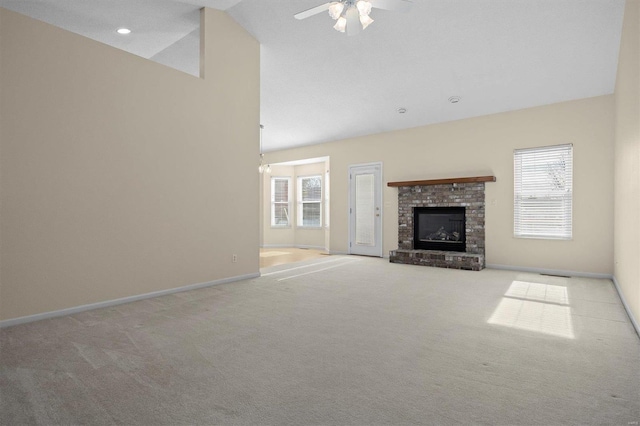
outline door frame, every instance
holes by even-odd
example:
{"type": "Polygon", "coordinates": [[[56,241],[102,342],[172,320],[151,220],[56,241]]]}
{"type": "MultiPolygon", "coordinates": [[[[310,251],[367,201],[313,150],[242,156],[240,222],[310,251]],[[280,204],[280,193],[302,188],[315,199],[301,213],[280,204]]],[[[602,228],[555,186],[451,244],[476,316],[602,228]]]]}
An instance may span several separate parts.
{"type": "Polygon", "coordinates": [[[351,211],[352,201],[352,184],[351,180],[352,173],[352,169],[363,167],[374,167],[378,166],[380,171],[380,180],[378,188],[375,188],[379,191],[380,197],[380,219],[375,230],[376,237],[380,239],[380,252],[375,256],[383,257],[384,250],[383,225],[384,216],[383,215],[384,207],[383,175],[383,162],[381,161],[376,162],[352,164],[348,166],[347,174],[348,188],[348,204],[347,208],[348,226],[348,254],[352,255],[352,215],[351,211]]]}

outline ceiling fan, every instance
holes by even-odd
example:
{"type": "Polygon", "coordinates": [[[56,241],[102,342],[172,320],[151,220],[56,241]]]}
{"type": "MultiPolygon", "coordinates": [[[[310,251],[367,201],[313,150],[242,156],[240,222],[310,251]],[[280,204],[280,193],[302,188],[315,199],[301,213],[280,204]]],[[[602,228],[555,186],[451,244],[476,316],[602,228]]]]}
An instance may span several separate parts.
{"type": "Polygon", "coordinates": [[[407,11],[411,8],[412,0],[340,0],[338,1],[328,2],[310,9],[297,13],[294,17],[299,20],[305,19],[328,10],[329,14],[336,22],[333,28],[340,32],[346,32],[349,36],[358,34],[361,30],[365,29],[374,21],[369,15],[372,8],[377,8],[387,10],[392,10],[407,11]]]}

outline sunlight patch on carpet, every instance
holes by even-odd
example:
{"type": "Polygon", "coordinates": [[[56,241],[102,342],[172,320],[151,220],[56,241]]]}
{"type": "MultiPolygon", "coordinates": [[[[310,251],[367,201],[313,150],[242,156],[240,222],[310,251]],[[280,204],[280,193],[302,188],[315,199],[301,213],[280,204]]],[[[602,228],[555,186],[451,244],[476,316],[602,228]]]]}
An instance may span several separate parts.
{"type": "Polygon", "coordinates": [[[488,323],[541,333],[561,337],[574,339],[574,334],[570,306],[566,287],[519,281],[513,281],[510,287],[489,319],[488,323]]]}

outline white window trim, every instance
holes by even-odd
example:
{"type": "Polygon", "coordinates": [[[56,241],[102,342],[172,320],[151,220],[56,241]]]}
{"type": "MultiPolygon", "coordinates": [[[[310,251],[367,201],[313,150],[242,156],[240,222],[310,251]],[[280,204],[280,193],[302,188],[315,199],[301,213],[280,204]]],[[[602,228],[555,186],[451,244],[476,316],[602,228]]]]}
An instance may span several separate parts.
{"type": "Polygon", "coordinates": [[[292,195],[292,178],[289,176],[272,176],[270,180],[271,190],[270,215],[270,219],[271,227],[280,229],[285,228],[291,228],[293,219],[291,215],[292,195]],[[288,224],[285,225],[281,224],[275,224],[275,204],[276,206],[275,197],[275,180],[287,180],[288,182],[287,206],[288,216],[288,224]]]}
{"type": "Polygon", "coordinates": [[[514,150],[514,238],[521,238],[557,240],[572,240],[573,208],[573,144],[560,145],[514,150]],[[561,177],[563,190],[549,190],[552,186],[540,168],[561,160],[565,161],[561,177]]]}
{"type": "Polygon", "coordinates": [[[297,196],[296,201],[298,206],[297,210],[297,214],[296,227],[306,229],[322,229],[323,219],[323,195],[324,193],[322,185],[323,185],[323,179],[321,174],[313,174],[315,175],[301,176],[297,176],[297,196]],[[321,193],[319,201],[302,201],[302,179],[308,179],[312,178],[316,178],[320,179],[320,189],[321,193]],[[303,204],[320,204],[320,224],[311,226],[303,224],[303,204]]]}

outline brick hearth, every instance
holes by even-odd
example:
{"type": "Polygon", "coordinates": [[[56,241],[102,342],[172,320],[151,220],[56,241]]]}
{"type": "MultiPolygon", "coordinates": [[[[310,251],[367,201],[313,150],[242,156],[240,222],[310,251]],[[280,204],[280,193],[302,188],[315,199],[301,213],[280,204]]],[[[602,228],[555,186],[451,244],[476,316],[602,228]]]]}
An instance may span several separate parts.
{"type": "Polygon", "coordinates": [[[395,263],[411,264],[478,271],[485,268],[485,181],[495,181],[495,177],[485,177],[481,178],[460,178],[461,183],[444,183],[430,184],[429,181],[407,182],[405,187],[402,182],[387,185],[398,187],[399,231],[398,249],[390,251],[390,262],[395,263]],[[415,250],[413,246],[414,242],[414,218],[413,211],[414,207],[465,207],[466,253],[430,250],[415,250]]]}

